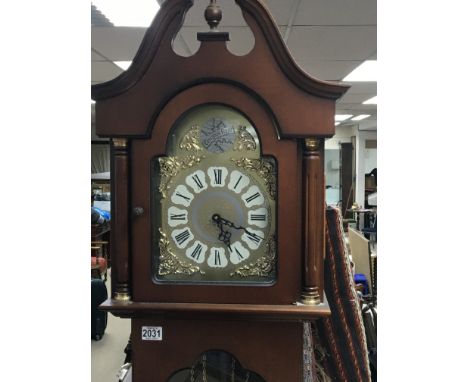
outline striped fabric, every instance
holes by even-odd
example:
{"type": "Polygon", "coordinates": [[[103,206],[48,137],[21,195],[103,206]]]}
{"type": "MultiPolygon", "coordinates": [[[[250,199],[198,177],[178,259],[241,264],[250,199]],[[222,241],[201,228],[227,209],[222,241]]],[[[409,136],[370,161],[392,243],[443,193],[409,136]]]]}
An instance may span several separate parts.
{"type": "Polygon", "coordinates": [[[320,367],[324,369],[328,376],[327,380],[345,382],[370,382],[371,378],[364,327],[357,295],[354,286],[350,262],[345,243],[341,214],[339,209],[329,207],[326,211],[326,256],[324,266],[324,287],[327,299],[332,313],[330,317],[315,322],[313,330],[314,338],[315,358],[320,367]]]}

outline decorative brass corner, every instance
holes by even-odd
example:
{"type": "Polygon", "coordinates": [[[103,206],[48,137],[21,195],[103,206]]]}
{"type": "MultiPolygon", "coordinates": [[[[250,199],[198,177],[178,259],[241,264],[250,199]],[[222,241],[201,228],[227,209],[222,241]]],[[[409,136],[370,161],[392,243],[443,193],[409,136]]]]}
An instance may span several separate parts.
{"type": "Polygon", "coordinates": [[[170,247],[170,243],[166,235],[160,228],[159,231],[161,237],[159,241],[160,254],[159,258],[160,262],[158,272],[159,275],[163,276],[171,274],[186,274],[190,275],[196,273],[204,274],[204,272],[200,270],[200,268],[189,263],[181,261],[172,251],[170,247]]]}
{"type": "Polygon", "coordinates": [[[126,148],[128,144],[128,140],[124,138],[114,138],[112,139],[114,147],[121,148],[126,148]]]}
{"type": "Polygon", "coordinates": [[[128,293],[116,292],[114,296],[114,299],[118,301],[129,301],[131,300],[131,296],[128,293]]]}
{"type": "Polygon", "coordinates": [[[202,150],[199,139],[200,130],[198,125],[192,125],[188,133],[183,137],[180,144],[179,143],[179,148],[191,152],[197,152],[202,150]]]}
{"type": "Polygon", "coordinates": [[[244,265],[238,268],[232,273],[229,275],[232,276],[237,275],[242,277],[255,276],[266,277],[270,275],[275,269],[276,257],[276,243],[275,238],[272,234],[268,240],[266,244],[266,250],[265,255],[260,258],[255,262],[247,265],[244,265]]]}
{"type": "Polygon", "coordinates": [[[270,196],[273,200],[276,200],[276,174],[274,165],[270,162],[266,160],[262,159],[251,159],[247,158],[235,159],[232,158],[231,161],[235,163],[237,167],[241,167],[242,168],[256,173],[265,183],[268,189],[270,196]]]}
{"type": "Polygon", "coordinates": [[[200,163],[204,156],[197,156],[192,155],[185,157],[163,157],[159,158],[160,169],[161,179],[159,187],[159,191],[163,197],[161,198],[166,198],[166,192],[170,187],[171,182],[173,177],[174,177],[178,174],[180,170],[190,168],[199,163],[200,163]]]}
{"type": "Polygon", "coordinates": [[[257,146],[254,138],[247,130],[246,126],[245,126],[240,125],[238,130],[237,133],[237,140],[233,150],[238,151],[246,150],[249,151],[255,150],[257,146]]]}
{"type": "Polygon", "coordinates": [[[315,138],[305,138],[305,146],[308,151],[314,151],[318,149],[320,145],[320,140],[315,138]]]}

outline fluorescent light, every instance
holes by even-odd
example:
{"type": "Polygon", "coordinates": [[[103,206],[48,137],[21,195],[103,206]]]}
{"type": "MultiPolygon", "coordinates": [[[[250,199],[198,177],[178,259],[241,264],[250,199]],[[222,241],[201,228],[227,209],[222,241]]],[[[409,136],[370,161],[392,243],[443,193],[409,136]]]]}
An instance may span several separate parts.
{"type": "Polygon", "coordinates": [[[363,102],[363,104],[377,104],[377,96],[373,97],[363,102]]]}
{"type": "Polygon", "coordinates": [[[335,121],[340,121],[338,122],[344,121],[352,117],[353,117],[353,115],[343,114],[339,114],[335,115],[335,121]]]}
{"type": "Polygon", "coordinates": [[[371,116],[367,114],[362,114],[360,115],[359,115],[351,119],[351,120],[356,121],[360,121],[369,117],[371,116]]]}
{"type": "Polygon", "coordinates": [[[130,1],[126,0],[92,0],[92,4],[96,6],[109,20],[111,22],[116,26],[148,27],[151,23],[155,15],[160,7],[156,0],[134,0],[130,1]]]}
{"type": "Polygon", "coordinates": [[[368,60],[365,61],[344,78],[343,81],[352,82],[368,82],[377,81],[377,60],[368,60]]]}
{"type": "Polygon", "coordinates": [[[115,64],[125,71],[126,70],[127,70],[130,65],[131,65],[132,61],[114,61],[115,64]]]}
{"type": "Polygon", "coordinates": [[[341,125],[340,124],[340,122],[335,122],[335,126],[341,125]]]}

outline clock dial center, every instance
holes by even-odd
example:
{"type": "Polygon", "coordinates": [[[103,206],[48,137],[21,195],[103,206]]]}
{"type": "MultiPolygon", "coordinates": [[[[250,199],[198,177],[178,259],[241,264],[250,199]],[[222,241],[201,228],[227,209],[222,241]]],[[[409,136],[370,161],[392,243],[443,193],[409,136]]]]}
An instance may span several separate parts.
{"type": "MultiPolygon", "coordinates": [[[[192,230],[201,240],[212,245],[219,245],[219,230],[218,226],[224,219],[239,225],[243,225],[247,222],[248,216],[247,210],[242,206],[241,201],[228,191],[224,190],[216,190],[209,193],[200,193],[194,200],[192,206],[192,210],[190,218],[192,230]]],[[[239,240],[241,236],[241,232],[231,227],[223,225],[223,230],[231,232],[231,241],[239,240]]]]}

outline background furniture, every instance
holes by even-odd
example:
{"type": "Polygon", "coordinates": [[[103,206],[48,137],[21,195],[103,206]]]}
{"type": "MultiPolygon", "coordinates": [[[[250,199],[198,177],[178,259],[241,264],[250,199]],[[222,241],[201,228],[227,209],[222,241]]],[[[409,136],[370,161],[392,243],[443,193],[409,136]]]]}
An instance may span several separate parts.
{"type": "Polygon", "coordinates": [[[376,290],[373,289],[376,287],[376,254],[371,254],[369,240],[360,232],[349,227],[348,232],[349,245],[351,252],[352,260],[355,267],[355,273],[365,274],[371,294],[375,300],[375,297],[376,290]],[[375,256],[375,260],[371,259],[375,256]]]}

